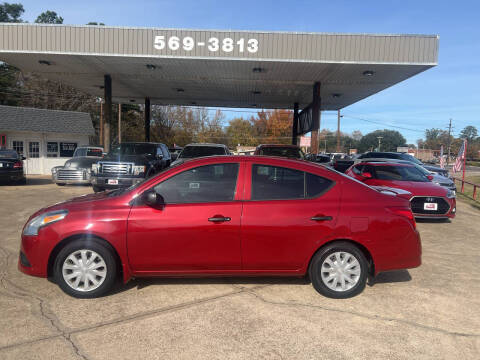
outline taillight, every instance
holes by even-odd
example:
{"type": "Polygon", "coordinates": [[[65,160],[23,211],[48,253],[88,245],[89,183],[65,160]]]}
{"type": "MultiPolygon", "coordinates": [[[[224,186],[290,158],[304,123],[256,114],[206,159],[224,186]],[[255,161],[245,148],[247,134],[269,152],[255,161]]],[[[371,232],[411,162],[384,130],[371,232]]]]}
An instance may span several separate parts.
{"type": "Polygon", "coordinates": [[[15,161],[13,168],[23,168],[23,164],[22,161],[17,161],[16,163],[15,161]]]}
{"type": "Polygon", "coordinates": [[[402,207],[387,207],[387,210],[396,215],[401,216],[406,218],[411,222],[413,227],[416,228],[416,222],[413,214],[410,208],[402,207]]]}

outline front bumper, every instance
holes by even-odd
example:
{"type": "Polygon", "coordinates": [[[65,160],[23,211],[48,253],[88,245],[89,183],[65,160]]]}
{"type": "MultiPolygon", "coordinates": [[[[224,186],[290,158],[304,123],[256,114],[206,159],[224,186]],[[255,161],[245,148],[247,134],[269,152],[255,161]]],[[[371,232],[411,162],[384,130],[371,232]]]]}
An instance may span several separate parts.
{"type": "Polygon", "coordinates": [[[455,218],[456,214],[456,199],[454,198],[445,198],[449,205],[449,207],[448,211],[442,214],[433,214],[417,213],[413,212],[414,217],[417,219],[451,219],[455,218]]]}
{"type": "Polygon", "coordinates": [[[56,168],[56,172],[52,172],[52,181],[57,184],[85,184],[83,185],[91,184],[91,174],[89,169],[83,169],[61,168],[56,168]]]}
{"type": "Polygon", "coordinates": [[[93,177],[91,182],[93,185],[103,189],[113,189],[129,187],[145,180],[143,176],[134,176],[122,177],[108,176],[98,175],[93,177]],[[112,182],[112,180],[118,182],[115,184],[109,183],[109,181],[112,182]]]}

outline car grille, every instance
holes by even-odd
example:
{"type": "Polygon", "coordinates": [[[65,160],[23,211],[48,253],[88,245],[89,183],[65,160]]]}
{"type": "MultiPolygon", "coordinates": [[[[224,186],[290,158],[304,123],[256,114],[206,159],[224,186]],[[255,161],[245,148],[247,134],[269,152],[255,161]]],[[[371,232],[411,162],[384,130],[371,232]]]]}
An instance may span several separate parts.
{"type": "Polygon", "coordinates": [[[416,214],[442,215],[448,213],[450,206],[448,202],[444,198],[438,197],[414,197],[411,201],[411,208],[413,213],[416,214]],[[424,203],[437,203],[437,210],[434,211],[430,210],[424,210],[424,203]]]}
{"type": "Polygon", "coordinates": [[[103,162],[99,162],[99,173],[117,175],[128,175],[132,174],[133,167],[133,163],[115,163],[103,162]]]}
{"type": "Polygon", "coordinates": [[[59,171],[58,169],[57,179],[60,180],[84,180],[86,176],[86,173],[84,176],[84,172],[83,170],[73,169],[68,170],[66,169],[60,169],[59,171]]]}

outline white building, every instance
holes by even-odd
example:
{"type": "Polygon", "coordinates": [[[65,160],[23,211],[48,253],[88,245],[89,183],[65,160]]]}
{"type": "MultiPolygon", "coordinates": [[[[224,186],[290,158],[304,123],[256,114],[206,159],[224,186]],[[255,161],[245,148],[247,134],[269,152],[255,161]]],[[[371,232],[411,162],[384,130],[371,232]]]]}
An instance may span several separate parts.
{"type": "Polygon", "coordinates": [[[72,157],[73,153],[77,146],[90,145],[90,137],[94,135],[94,130],[91,118],[88,113],[7,106],[0,105],[0,147],[11,148],[26,157],[24,164],[26,174],[50,174],[52,167],[64,164],[67,159],[72,157]]]}

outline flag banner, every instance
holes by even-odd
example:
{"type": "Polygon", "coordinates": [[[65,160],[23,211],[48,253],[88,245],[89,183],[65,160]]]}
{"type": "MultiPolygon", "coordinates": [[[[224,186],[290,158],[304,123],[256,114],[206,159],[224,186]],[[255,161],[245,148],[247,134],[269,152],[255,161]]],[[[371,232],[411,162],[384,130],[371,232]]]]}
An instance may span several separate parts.
{"type": "Polygon", "coordinates": [[[453,167],[453,171],[454,173],[462,171],[466,154],[467,139],[466,141],[466,138],[460,148],[457,158],[453,167]]]}
{"type": "Polygon", "coordinates": [[[442,169],[445,169],[445,164],[444,149],[442,144],[440,151],[440,164],[439,164],[442,169]]]}

